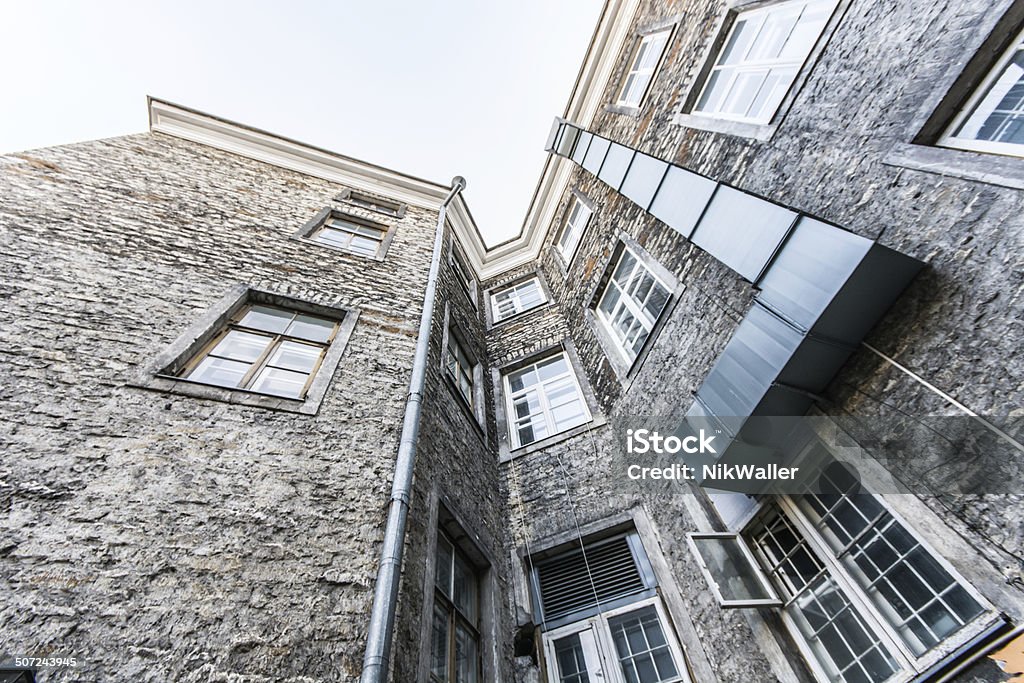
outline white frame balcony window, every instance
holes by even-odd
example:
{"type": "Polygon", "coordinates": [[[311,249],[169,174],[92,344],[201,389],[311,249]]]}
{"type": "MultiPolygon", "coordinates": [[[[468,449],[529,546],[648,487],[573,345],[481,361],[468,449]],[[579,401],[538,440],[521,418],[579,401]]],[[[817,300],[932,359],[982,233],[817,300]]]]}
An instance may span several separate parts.
{"type": "Polygon", "coordinates": [[[567,354],[562,351],[505,373],[502,378],[512,449],[520,448],[555,435],[591,421],[592,417],[586,399],[567,354]]]}
{"type": "Polygon", "coordinates": [[[543,640],[548,668],[548,680],[560,683],[579,683],[583,681],[662,683],[690,682],[683,656],[659,597],[654,597],[614,609],[545,633],[543,640]]]}
{"type": "Polygon", "coordinates": [[[597,316],[614,342],[617,349],[629,367],[635,362],[671,297],[672,289],[644,264],[643,259],[628,246],[624,246],[595,309],[597,316]]]}
{"type": "Polygon", "coordinates": [[[790,0],[738,12],[697,99],[692,113],[718,118],[756,124],[769,124],[799,75],[801,69],[821,36],[839,0],[790,0]]]}
{"type": "Polygon", "coordinates": [[[493,320],[497,323],[546,303],[547,299],[539,278],[535,276],[494,291],[491,295],[491,301],[493,320]]]}
{"type": "Polygon", "coordinates": [[[1024,156],[1024,30],[994,66],[939,141],[938,145],[973,151],[1016,156],[1024,156]]]}
{"type": "Polygon", "coordinates": [[[572,193],[569,206],[566,212],[566,217],[562,229],[559,234],[557,242],[557,249],[563,260],[567,265],[571,262],[578,248],[593,213],[592,209],[578,194],[572,193]]]}
{"type": "Polygon", "coordinates": [[[668,28],[647,34],[641,37],[630,59],[630,66],[623,79],[623,83],[618,95],[616,105],[624,107],[639,108],[649,88],[669,40],[672,32],[672,28],[668,28]]]}

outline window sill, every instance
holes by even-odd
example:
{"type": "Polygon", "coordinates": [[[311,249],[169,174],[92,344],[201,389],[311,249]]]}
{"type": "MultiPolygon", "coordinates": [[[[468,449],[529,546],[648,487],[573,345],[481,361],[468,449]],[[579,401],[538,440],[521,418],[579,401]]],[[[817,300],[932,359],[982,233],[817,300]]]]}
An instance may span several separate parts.
{"type": "Polygon", "coordinates": [[[673,120],[674,124],[694,129],[724,134],[761,141],[767,141],[771,139],[778,128],[778,124],[759,124],[718,118],[696,114],[678,113],[673,120]]]}
{"type": "Polygon", "coordinates": [[[495,322],[490,325],[488,329],[493,329],[502,327],[509,323],[522,320],[530,314],[547,309],[553,306],[554,302],[549,300],[549,301],[519,312],[495,322]]]}
{"type": "Polygon", "coordinates": [[[386,253],[379,253],[373,256],[368,256],[356,253],[349,250],[310,238],[306,236],[293,235],[289,237],[304,244],[326,249],[338,253],[357,259],[379,262],[384,262],[386,253]]]}
{"type": "Polygon", "coordinates": [[[567,440],[585,433],[605,426],[607,422],[604,416],[598,415],[590,421],[524,446],[513,449],[509,449],[506,443],[502,443],[499,455],[499,462],[504,463],[545,449],[567,440]]]}
{"type": "Polygon", "coordinates": [[[181,395],[233,404],[308,415],[315,415],[319,408],[319,402],[302,399],[293,399],[248,391],[243,389],[232,389],[165,375],[154,375],[150,378],[130,382],[128,386],[164,393],[181,395]]]}
{"type": "Polygon", "coordinates": [[[883,164],[918,171],[990,184],[1019,190],[1024,188],[1024,158],[1020,158],[956,149],[904,143],[895,145],[883,160],[883,164]]]}
{"type": "Polygon", "coordinates": [[[639,106],[631,106],[619,104],[608,104],[604,106],[604,110],[610,113],[637,118],[639,117],[641,109],[639,106]]]}

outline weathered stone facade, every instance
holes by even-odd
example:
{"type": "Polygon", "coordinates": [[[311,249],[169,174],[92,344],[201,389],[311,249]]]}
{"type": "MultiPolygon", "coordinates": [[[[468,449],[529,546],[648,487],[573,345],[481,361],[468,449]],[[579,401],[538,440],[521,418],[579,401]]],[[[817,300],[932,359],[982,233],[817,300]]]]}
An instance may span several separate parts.
{"type": "MultiPolygon", "coordinates": [[[[0,166],[2,259],[2,459],[0,471],[0,656],[75,654],[77,667],[42,671],[38,680],[328,681],[358,678],[438,210],[409,205],[383,261],[359,258],[297,240],[292,234],[348,186],[155,132],[4,157],[0,166]],[[147,389],[135,379],[146,359],[163,351],[236,282],[320,305],[358,309],[357,324],[318,413],[308,415],[147,389]]],[[[618,434],[637,416],[680,416],[750,308],[757,290],[733,271],[578,167],[557,202],[538,257],[463,288],[451,262],[456,229],[446,227],[391,664],[391,681],[427,682],[438,531],[442,529],[473,557],[481,587],[481,674],[486,681],[545,680],[544,648],[529,589],[530,555],[567,547],[607,527],[637,529],[658,579],[658,593],[694,681],[812,681],[817,675],[777,609],[721,609],[685,539],[688,532],[726,529],[708,497],[698,489],[666,499],[625,488],[614,466],[618,434]],[[588,312],[617,242],[625,234],[679,282],[668,308],[635,368],[617,374],[588,312]],[[500,368],[561,344],[573,360],[594,420],[536,447],[510,449],[500,368]],[[551,301],[494,324],[489,292],[530,274],[539,275],[551,301]],[[554,246],[574,189],[597,207],[569,265],[554,246]],[[477,404],[470,408],[444,368],[450,334],[477,364],[477,404]]],[[[653,27],[674,26],[663,61],[637,111],[606,105],[585,126],[595,133],[844,227],[928,264],[865,341],[919,376],[918,381],[867,347],[858,348],[815,405],[824,416],[872,416],[893,429],[910,416],[961,414],[924,380],[1007,430],[1022,413],[1023,184],[1013,182],[1014,161],[998,160],[999,174],[978,175],[987,155],[922,145],[933,112],[963,78],[963,67],[1024,11],[1020,1],[934,3],[843,0],[777,117],[761,129],[716,127],[687,111],[728,7],[723,0],[646,0],[622,16],[631,25],[600,100],[615,102],[638,35],[653,27]]],[[[1017,626],[1024,618],[1022,493],[983,497],[889,495],[885,502],[993,609],[1017,626]]],[[[981,657],[954,681],[1002,681],[995,663],[981,657]]]]}

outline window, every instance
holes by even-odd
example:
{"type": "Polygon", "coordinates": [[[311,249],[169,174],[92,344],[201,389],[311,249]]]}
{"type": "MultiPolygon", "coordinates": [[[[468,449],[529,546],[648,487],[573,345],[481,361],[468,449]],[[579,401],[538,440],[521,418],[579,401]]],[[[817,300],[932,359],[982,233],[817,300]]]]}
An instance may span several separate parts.
{"type": "Polygon", "coordinates": [[[477,305],[477,282],[469,266],[465,257],[457,243],[453,239],[452,243],[450,257],[450,263],[456,279],[469,298],[475,308],[477,305]]]}
{"type": "Polygon", "coordinates": [[[649,87],[671,33],[671,28],[642,36],[634,52],[617,101],[617,105],[629,107],[639,107],[649,87]]]}
{"type": "Polygon", "coordinates": [[[705,83],[693,111],[715,117],[761,124],[769,123],[791,87],[835,8],[838,0],[792,0],[738,13],[705,83]]]}
{"type": "Polygon", "coordinates": [[[387,231],[384,227],[360,223],[348,217],[332,215],[327,218],[317,230],[310,235],[311,239],[358,255],[372,257],[377,255],[384,241],[387,231]]]}
{"type": "Polygon", "coordinates": [[[590,421],[591,417],[578,382],[565,353],[561,352],[507,373],[504,377],[505,396],[513,448],[522,447],[590,421]]]}
{"type": "Polygon", "coordinates": [[[671,296],[668,287],[643,264],[635,252],[628,247],[624,247],[617,263],[596,307],[597,316],[615,342],[615,346],[630,366],[634,363],[671,296]]]}
{"type": "Polygon", "coordinates": [[[498,322],[541,305],[546,302],[546,298],[538,277],[532,278],[499,290],[491,295],[492,310],[494,322],[498,322]]]}
{"type": "Polygon", "coordinates": [[[1024,32],[1022,32],[992,70],[940,141],[940,145],[976,151],[1020,156],[1024,156],[1024,32]]]}
{"type": "Polygon", "coordinates": [[[475,407],[474,391],[475,383],[475,370],[476,364],[470,360],[458,338],[450,330],[447,342],[447,349],[446,370],[453,381],[460,395],[471,408],[475,407]]]}
{"type": "Polygon", "coordinates": [[[584,550],[576,549],[536,563],[533,574],[535,599],[540,605],[539,622],[545,625],[544,644],[550,680],[562,683],[578,683],[599,680],[651,683],[689,681],[680,649],[674,639],[667,616],[657,594],[657,583],[637,533],[631,532],[606,540],[585,543],[584,550]]]}
{"type": "Polygon", "coordinates": [[[952,637],[964,640],[986,609],[875,496],[855,490],[856,483],[840,468],[822,476],[820,493],[781,497],[762,508],[741,537],[728,534],[692,534],[691,543],[722,606],[751,606],[771,604],[776,596],[788,623],[817,670],[830,681],[882,682],[897,674],[919,672],[931,666],[941,656],[934,648],[952,637]]]}
{"type": "Polygon", "coordinates": [[[567,212],[565,222],[557,240],[558,250],[566,264],[570,263],[580,243],[585,230],[592,214],[592,209],[577,195],[573,193],[567,212]]]}
{"type": "Polygon", "coordinates": [[[384,214],[388,216],[399,218],[404,215],[405,208],[403,204],[394,201],[383,199],[367,194],[355,191],[350,191],[347,193],[340,195],[337,199],[364,209],[384,214]]]}
{"type": "Polygon", "coordinates": [[[436,563],[431,635],[430,680],[434,683],[477,683],[480,679],[480,636],[479,581],[476,569],[462,551],[452,543],[444,533],[440,533],[437,540],[436,563]]]}
{"type": "Polygon", "coordinates": [[[251,304],[242,308],[204,349],[187,363],[179,376],[193,382],[296,399],[303,398],[339,328],[339,321],[270,305],[251,304]]]}

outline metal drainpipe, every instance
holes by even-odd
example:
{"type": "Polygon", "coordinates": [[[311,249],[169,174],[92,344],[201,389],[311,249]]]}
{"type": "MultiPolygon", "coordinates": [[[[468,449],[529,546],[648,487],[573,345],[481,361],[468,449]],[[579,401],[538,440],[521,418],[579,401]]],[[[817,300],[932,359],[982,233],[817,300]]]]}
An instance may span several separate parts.
{"type": "Polygon", "coordinates": [[[416,446],[420,423],[422,394],[424,388],[431,329],[443,243],[445,219],[448,205],[466,186],[465,178],[457,176],[452,179],[452,188],[441,204],[414,356],[412,372],[397,457],[383,545],[376,583],[360,683],[386,683],[397,600],[410,496],[413,482],[416,446]]]}

